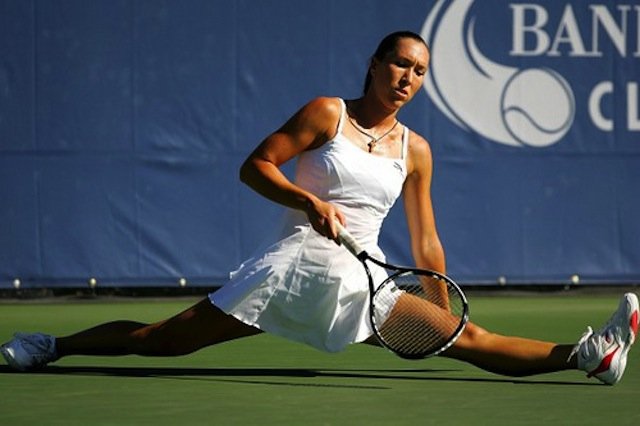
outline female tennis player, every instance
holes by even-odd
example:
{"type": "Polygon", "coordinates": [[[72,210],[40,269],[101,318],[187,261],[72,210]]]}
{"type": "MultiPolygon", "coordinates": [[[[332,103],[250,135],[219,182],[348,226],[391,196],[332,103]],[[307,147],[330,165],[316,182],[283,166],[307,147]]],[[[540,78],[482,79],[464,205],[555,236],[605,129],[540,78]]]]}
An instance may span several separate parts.
{"type": "MultiPolygon", "coordinates": [[[[445,273],[445,256],[436,228],[430,195],[432,160],[428,141],[399,122],[396,114],[420,90],[430,59],[429,47],[417,34],[404,31],[390,34],[381,41],[368,66],[363,97],[351,100],[323,97],[311,100],[253,151],[240,169],[240,179],[263,196],[288,208],[278,237],[239,267],[225,286],[176,316],[150,325],[126,320],[111,322],[61,338],[43,334],[18,334],[0,349],[8,364],[19,370],[32,370],[69,355],[117,355],[174,356],[187,354],[207,346],[266,331],[331,353],[357,342],[371,342],[372,330],[367,317],[368,291],[361,263],[338,244],[337,221],[350,231],[373,256],[384,258],[376,242],[384,217],[402,193],[415,265],[445,273]],[[297,158],[296,179],[290,180],[280,171],[280,165],[297,158]]],[[[627,354],[636,337],[638,321],[638,297],[626,294],[608,323],[596,333],[589,328],[577,343],[562,344],[498,335],[470,322],[454,345],[441,354],[499,374],[521,376],[579,368],[607,384],[617,384],[624,372],[627,354]]]]}

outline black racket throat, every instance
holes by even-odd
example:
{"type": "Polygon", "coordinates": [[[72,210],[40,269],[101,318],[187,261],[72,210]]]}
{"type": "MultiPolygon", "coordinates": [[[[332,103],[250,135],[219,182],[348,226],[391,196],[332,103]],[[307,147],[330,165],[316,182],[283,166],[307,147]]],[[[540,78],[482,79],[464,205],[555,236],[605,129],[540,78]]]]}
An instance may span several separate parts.
{"type": "Polygon", "coordinates": [[[375,264],[375,260],[369,256],[369,255],[366,251],[362,251],[356,256],[358,260],[359,260],[362,262],[366,260],[372,260],[375,264]]]}
{"type": "Polygon", "coordinates": [[[366,267],[365,261],[370,261],[375,264],[386,269],[393,270],[410,270],[411,268],[400,267],[388,264],[376,258],[369,255],[367,251],[363,251],[356,256],[366,267]]]}

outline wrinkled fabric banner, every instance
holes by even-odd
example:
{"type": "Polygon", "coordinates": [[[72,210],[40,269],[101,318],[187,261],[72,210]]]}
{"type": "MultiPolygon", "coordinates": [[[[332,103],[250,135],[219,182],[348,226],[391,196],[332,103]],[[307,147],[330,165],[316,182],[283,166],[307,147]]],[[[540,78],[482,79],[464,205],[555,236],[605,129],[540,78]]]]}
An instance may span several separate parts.
{"type": "MultiPolygon", "coordinates": [[[[423,89],[401,113],[400,119],[430,141],[434,157],[433,197],[438,229],[447,254],[448,274],[466,284],[615,284],[640,282],[640,95],[640,6],[635,2],[540,1],[525,3],[494,0],[416,1],[334,1],[154,1],[110,0],[50,2],[0,1],[0,288],[86,285],[91,277],[104,286],[139,286],[218,285],[266,239],[282,211],[238,182],[238,167],[249,152],[309,99],[321,95],[354,98],[360,96],[369,58],[381,37],[394,30],[408,29],[422,34],[431,47],[432,61],[423,89]]],[[[402,204],[397,204],[383,229],[381,244],[392,262],[412,264],[402,204]]],[[[291,176],[292,163],[284,167],[291,176]]]]}

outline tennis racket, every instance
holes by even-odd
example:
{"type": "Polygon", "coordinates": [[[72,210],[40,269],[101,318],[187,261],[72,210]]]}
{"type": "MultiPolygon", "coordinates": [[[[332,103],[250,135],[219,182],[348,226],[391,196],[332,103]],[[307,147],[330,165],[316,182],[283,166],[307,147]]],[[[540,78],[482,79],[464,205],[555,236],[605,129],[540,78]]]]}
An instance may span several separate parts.
{"type": "Polygon", "coordinates": [[[385,263],[369,255],[356,240],[340,223],[336,222],[340,241],[362,264],[366,272],[370,293],[370,302],[369,319],[375,335],[382,345],[400,357],[407,359],[421,359],[439,354],[453,345],[464,329],[468,320],[469,310],[467,299],[460,287],[447,276],[431,270],[398,266],[385,263]],[[385,269],[389,276],[376,287],[368,262],[385,269]]]}

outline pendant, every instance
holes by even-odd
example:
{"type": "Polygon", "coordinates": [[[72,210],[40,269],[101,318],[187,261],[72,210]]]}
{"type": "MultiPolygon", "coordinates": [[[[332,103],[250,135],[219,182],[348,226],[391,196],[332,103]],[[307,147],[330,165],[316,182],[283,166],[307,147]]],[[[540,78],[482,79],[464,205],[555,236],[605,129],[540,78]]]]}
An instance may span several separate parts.
{"type": "Polygon", "coordinates": [[[371,154],[377,143],[377,140],[373,139],[371,139],[371,141],[367,144],[368,148],[368,152],[371,154]]]}

